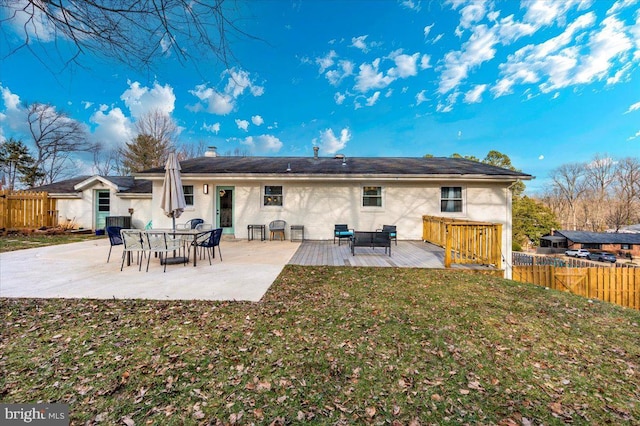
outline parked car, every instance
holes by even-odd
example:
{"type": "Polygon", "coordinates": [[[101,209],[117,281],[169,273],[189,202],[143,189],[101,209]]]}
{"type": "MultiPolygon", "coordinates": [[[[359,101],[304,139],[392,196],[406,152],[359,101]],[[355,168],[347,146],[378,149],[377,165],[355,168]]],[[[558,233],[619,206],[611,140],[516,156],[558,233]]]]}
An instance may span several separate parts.
{"type": "Polygon", "coordinates": [[[617,259],[615,255],[610,253],[604,252],[596,252],[594,253],[590,253],[588,257],[590,260],[615,263],[617,259]]]}
{"type": "Polygon", "coordinates": [[[565,255],[572,257],[581,258],[585,258],[589,257],[590,252],[586,249],[570,249],[565,251],[565,255]]]}

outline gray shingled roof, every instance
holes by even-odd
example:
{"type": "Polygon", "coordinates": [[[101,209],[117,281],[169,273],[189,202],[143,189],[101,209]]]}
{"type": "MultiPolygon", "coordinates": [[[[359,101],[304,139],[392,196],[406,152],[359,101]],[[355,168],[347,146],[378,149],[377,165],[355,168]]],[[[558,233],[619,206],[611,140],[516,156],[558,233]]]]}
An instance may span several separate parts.
{"type": "MultiPolygon", "coordinates": [[[[466,159],[437,157],[428,158],[354,157],[346,157],[343,163],[343,158],[323,157],[318,158],[308,157],[200,157],[180,162],[182,175],[195,174],[242,174],[339,175],[403,175],[407,176],[416,175],[476,175],[492,177],[500,177],[516,179],[532,179],[531,175],[497,167],[466,159]]],[[[140,172],[136,176],[155,175],[164,175],[164,167],[157,167],[140,172]]]]}
{"type": "Polygon", "coordinates": [[[573,231],[561,230],[554,232],[554,235],[561,235],[574,242],[583,244],[587,243],[604,244],[640,244],[640,234],[626,233],[603,233],[579,231],[573,231]]]}
{"type": "MultiPolygon", "coordinates": [[[[119,193],[128,193],[151,194],[152,190],[152,181],[141,179],[136,179],[131,176],[100,176],[110,181],[122,189],[119,193]]],[[[30,189],[33,191],[45,191],[51,194],[68,194],[78,192],[74,187],[79,183],[85,181],[93,176],[85,175],[37,187],[30,189]]]]}

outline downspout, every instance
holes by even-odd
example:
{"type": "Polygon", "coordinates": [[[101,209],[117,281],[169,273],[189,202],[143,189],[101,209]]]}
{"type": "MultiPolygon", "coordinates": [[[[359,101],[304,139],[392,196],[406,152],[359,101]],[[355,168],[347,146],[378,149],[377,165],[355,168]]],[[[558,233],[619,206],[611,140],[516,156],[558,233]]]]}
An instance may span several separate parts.
{"type": "MultiPolygon", "coordinates": [[[[509,233],[512,241],[513,237],[513,223],[512,200],[512,189],[520,180],[518,179],[511,184],[506,188],[505,199],[505,215],[506,213],[505,222],[505,227],[504,232],[509,233]]],[[[504,258],[503,260],[505,265],[504,269],[505,271],[504,278],[512,279],[512,247],[508,247],[508,243],[508,239],[502,238],[507,244],[504,244],[504,258]]]]}

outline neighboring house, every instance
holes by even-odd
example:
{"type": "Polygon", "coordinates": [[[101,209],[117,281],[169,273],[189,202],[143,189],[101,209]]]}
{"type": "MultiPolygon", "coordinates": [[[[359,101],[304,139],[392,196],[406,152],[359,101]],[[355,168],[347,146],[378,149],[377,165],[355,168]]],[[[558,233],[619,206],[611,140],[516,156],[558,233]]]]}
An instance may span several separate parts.
{"type": "Polygon", "coordinates": [[[556,230],[549,236],[541,237],[541,247],[553,247],[562,252],[567,249],[582,248],[592,250],[600,250],[613,253],[620,257],[627,257],[628,254],[636,258],[640,257],[640,233],[603,233],[579,231],[556,230]]]}
{"type": "Polygon", "coordinates": [[[152,194],[151,190],[152,186],[151,181],[139,180],[125,176],[97,176],[82,176],[34,188],[33,191],[45,191],[49,193],[49,197],[56,199],[58,215],[58,223],[63,226],[71,226],[75,228],[96,229],[104,229],[106,216],[130,216],[133,227],[143,228],[151,216],[152,194]],[[133,209],[131,214],[128,209],[133,209]]]}

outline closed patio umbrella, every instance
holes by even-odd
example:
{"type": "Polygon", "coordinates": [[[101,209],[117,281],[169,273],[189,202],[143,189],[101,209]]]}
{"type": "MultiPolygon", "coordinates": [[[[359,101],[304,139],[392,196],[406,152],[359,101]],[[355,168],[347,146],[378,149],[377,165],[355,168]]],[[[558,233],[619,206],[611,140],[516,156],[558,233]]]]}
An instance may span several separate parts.
{"type": "Polygon", "coordinates": [[[175,153],[170,153],[165,166],[165,175],[163,185],[161,203],[161,207],[166,215],[172,218],[173,228],[175,231],[175,219],[180,217],[186,206],[180,172],[181,169],[175,153]]]}

